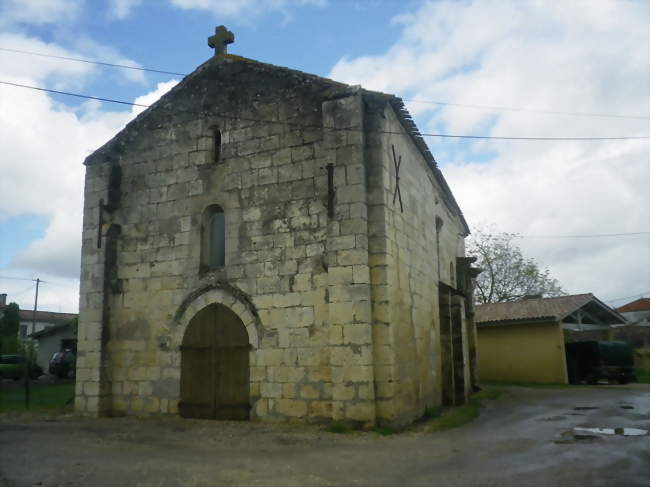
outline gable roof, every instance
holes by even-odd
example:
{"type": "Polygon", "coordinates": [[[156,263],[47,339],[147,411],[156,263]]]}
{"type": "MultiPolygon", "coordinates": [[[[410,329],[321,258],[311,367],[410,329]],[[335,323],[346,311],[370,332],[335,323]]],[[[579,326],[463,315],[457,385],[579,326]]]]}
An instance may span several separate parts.
{"type": "Polygon", "coordinates": [[[480,326],[488,326],[512,324],[513,325],[534,322],[576,322],[578,310],[582,312],[584,323],[612,324],[625,323],[625,318],[590,293],[547,298],[525,299],[519,301],[485,304],[476,306],[475,322],[480,326]]]}
{"type": "MultiPolygon", "coordinates": [[[[72,313],[63,313],[44,311],[38,311],[37,309],[35,322],[58,324],[66,323],[72,319],[76,318],[79,315],[72,313]]],[[[21,309],[20,308],[19,313],[20,322],[32,322],[34,314],[33,310],[21,309]]]]}
{"type": "Polygon", "coordinates": [[[39,338],[57,333],[61,331],[68,329],[72,330],[71,324],[67,323],[63,323],[47,327],[44,329],[29,335],[32,338],[39,338]]]}
{"type": "MultiPolygon", "coordinates": [[[[203,63],[194,71],[185,77],[175,86],[152,105],[130,122],[113,138],[86,158],[83,164],[90,165],[106,161],[114,150],[120,151],[120,145],[124,143],[128,132],[132,130],[137,131],[137,127],[141,124],[155,111],[159,109],[173,111],[174,97],[182,90],[185,85],[203,75],[213,75],[220,67],[238,65],[243,68],[255,70],[259,75],[268,74],[280,75],[300,84],[309,83],[320,85],[323,89],[324,99],[338,97],[358,91],[363,96],[378,97],[391,105],[406,133],[413,142],[425,160],[451,209],[458,215],[466,235],[470,233],[469,227],[461,210],[434,158],[409,112],[406,108],[402,99],[394,95],[362,89],[358,86],[353,86],[330,79],[288,68],[265,63],[231,54],[212,57],[203,63]]],[[[212,115],[236,118],[228,115],[212,113],[212,115]]],[[[284,123],[278,120],[268,120],[268,123],[284,123]]],[[[197,115],[207,115],[197,111],[197,115]]]]}
{"type": "Polygon", "coordinates": [[[621,313],[625,312],[650,311],[650,298],[640,298],[615,309],[621,313]]]}

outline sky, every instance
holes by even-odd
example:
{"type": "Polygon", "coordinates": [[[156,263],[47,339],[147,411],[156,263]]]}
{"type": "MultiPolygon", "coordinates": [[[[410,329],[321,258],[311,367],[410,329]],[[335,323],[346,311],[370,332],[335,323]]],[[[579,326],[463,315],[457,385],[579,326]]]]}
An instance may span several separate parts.
{"type": "MultiPolygon", "coordinates": [[[[435,1],[395,0],[0,0],[0,81],[145,104],[153,102],[213,54],[206,41],[217,25],[225,24],[236,36],[228,52],[402,96],[422,133],[527,137],[650,137],[650,2],[639,0],[574,0],[567,2],[512,0],[435,1]],[[8,51],[17,50],[169,71],[176,75],[129,70],[8,51]]],[[[549,141],[475,140],[426,137],[428,143],[471,227],[518,234],[522,251],[552,273],[569,293],[591,292],[614,307],[650,293],[650,140],[549,141]]],[[[45,281],[39,288],[39,310],[77,312],[83,196],[84,158],[109,140],[141,110],[134,107],[49,93],[0,83],[0,291],[24,308],[33,308],[35,277],[45,281]]]]}

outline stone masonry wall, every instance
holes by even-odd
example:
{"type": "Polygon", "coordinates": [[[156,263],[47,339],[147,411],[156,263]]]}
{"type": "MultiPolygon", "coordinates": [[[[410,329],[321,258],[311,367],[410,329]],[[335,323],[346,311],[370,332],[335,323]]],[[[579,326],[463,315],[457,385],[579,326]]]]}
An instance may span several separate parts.
{"type": "Polygon", "coordinates": [[[109,165],[87,167],[85,178],[84,208],[82,238],[82,260],[81,265],[79,315],[77,354],[75,404],[76,409],[91,414],[98,414],[103,405],[99,402],[111,392],[106,389],[106,384],[100,391],[100,377],[104,375],[102,327],[104,294],[104,248],[97,247],[100,206],[100,202],[107,194],[109,165]]]}
{"type": "Polygon", "coordinates": [[[327,164],[333,164],[335,193],[334,218],[329,221],[326,247],[328,262],[328,285],[327,292],[329,305],[331,370],[332,376],[332,418],[337,421],[355,422],[367,426],[375,423],[374,363],[372,338],[369,265],[368,260],[366,172],[367,159],[364,149],[364,114],[362,98],[359,94],[324,102],[323,107],[323,125],[330,129],[325,131],[325,151],[327,164]]]}
{"type": "Polygon", "coordinates": [[[78,372],[76,408],[86,414],[177,414],[179,396],[181,323],[175,318],[180,307],[199,289],[212,285],[230,289],[226,304],[243,313],[242,295],[259,323],[259,347],[250,353],[252,416],[267,420],[321,421],[333,419],[372,424],[375,418],[370,323],[370,300],[367,239],[361,103],[358,95],[322,103],[341,92],[343,85],[327,84],[236,57],[212,58],[87,161],[84,221],[78,372]],[[103,266],[103,249],[96,249],[99,199],[108,197],[109,160],[121,167],[120,206],[104,215],[106,224],[118,225],[116,276],[107,289],[103,266]],[[226,266],[213,272],[200,272],[201,216],[205,208],[216,203],[223,208],[226,219],[226,266]],[[336,217],[327,219],[327,174],[325,168],[328,162],[335,164],[336,217]],[[213,133],[215,126],[221,131],[222,143],[218,162],[215,155],[213,133]],[[353,130],[322,130],[324,124],[353,130]]]}
{"type": "Polygon", "coordinates": [[[373,339],[375,346],[375,377],[378,421],[393,426],[403,426],[422,416],[426,408],[441,405],[438,298],[438,281],[452,282],[449,264],[463,253],[463,229],[459,219],[450,209],[424,158],[404,130],[390,105],[378,104],[368,109],[375,115],[367,117],[375,122],[371,127],[367,145],[368,158],[373,161],[369,168],[369,239],[372,297],[373,339]],[[397,159],[402,158],[399,172],[403,211],[395,194],[397,181],[393,153],[393,147],[397,159]],[[438,244],[435,225],[436,216],[444,221],[438,244]]]}

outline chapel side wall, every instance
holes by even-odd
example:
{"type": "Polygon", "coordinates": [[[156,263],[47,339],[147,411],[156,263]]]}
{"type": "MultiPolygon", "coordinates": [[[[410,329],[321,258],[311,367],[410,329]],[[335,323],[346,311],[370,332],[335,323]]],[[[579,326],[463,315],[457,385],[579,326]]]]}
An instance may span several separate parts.
{"type": "Polygon", "coordinates": [[[449,283],[452,279],[448,263],[464,252],[462,239],[463,229],[457,217],[450,211],[428,166],[418,149],[406,134],[392,108],[386,106],[379,111],[375,108],[372,127],[379,132],[396,132],[400,135],[369,132],[367,147],[369,163],[369,259],[371,267],[373,318],[373,337],[375,348],[375,375],[378,421],[398,427],[407,424],[422,416],[426,408],[439,406],[441,402],[438,284],[439,280],[449,283]],[[400,209],[398,196],[393,204],[396,185],[395,171],[392,150],[393,145],[397,158],[402,158],[399,174],[403,213],[400,209]],[[442,218],[445,223],[440,231],[438,246],[435,226],[436,217],[442,218]],[[440,247],[440,270],[438,266],[437,247],[440,247]]]}
{"type": "MultiPolygon", "coordinates": [[[[340,190],[337,205],[340,235],[328,229],[326,164],[328,157],[322,129],[322,100],[310,90],[322,91],[324,87],[305,83],[296,88],[270,73],[262,95],[256,97],[254,91],[260,89],[255,67],[245,63],[232,70],[237,79],[228,81],[228,61],[219,67],[224,82],[209,76],[184,81],[182,89],[173,90],[163,102],[176,105],[177,111],[154,110],[144,114],[137,133],[127,130],[120,142],[119,164],[122,172],[120,207],[108,216],[110,222],[121,226],[116,267],[117,285],[108,297],[110,313],[106,343],[110,414],[177,414],[180,374],[179,323],[174,317],[179,307],[194,291],[211,285],[234,289],[248,295],[259,320],[259,349],[251,352],[251,379],[252,417],[267,420],[325,421],[332,418],[333,395],[343,405],[348,390],[332,393],[333,366],[335,362],[339,384],[357,380],[350,408],[338,413],[340,418],[373,422],[371,379],[367,379],[369,367],[359,363],[355,379],[342,374],[348,361],[359,359],[345,350],[356,347],[354,340],[364,340],[362,359],[372,361],[369,341],[343,329],[337,357],[331,358],[330,345],[339,336],[330,334],[330,301],[336,296],[352,310],[350,325],[369,308],[367,253],[354,216],[364,219],[363,198],[357,202],[354,189],[344,191],[347,184],[363,186],[363,172],[354,167],[338,172],[340,190]],[[199,274],[201,211],[211,204],[221,204],[226,216],[226,265],[222,270],[199,274]],[[201,93],[213,112],[238,117],[197,119],[190,114],[197,111],[190,93],[201,93]],[[212,128],[217,124],[222,131],[221,161],[214,163],[212,128]],[[358,281],[366,286],[365,300],[346,291],[358,281]],[[264,123],[246,120],[283,120],[293,124],[264,123]],[[346,248],[348,239],[341,236],[352,236],[355,245],[346,248]]],[[[96,230],[96,221],[89,218],[84,225],[84,262],[94,259],[89,238],[96,230]]],[[[348,164],[347,152],[363,151],[362,142],[351,140],[339,155],[338,165],[348,164]]],[[[106,185],[106,163],[98,159],[86,168],[92,178],[102,173],[106,185]]],[[[99,194],[87,193],[86,212],[92,216],[96,210],[99,194]]],[[[81,312],[97,314],[98,305],[88,302],[81,312]]],[[[82,296],[93,294],[83,286],[97,277],[89,275],[82,283],[82,296]]],[[[76,391],[79,404],[89,399],[85,389],[76,391]]],[[[97,368],[89,366],[86,373],[95,374],[97,368]]],[[[85,263],[83,273],[92,269],[92,264],[85,263]]]]}

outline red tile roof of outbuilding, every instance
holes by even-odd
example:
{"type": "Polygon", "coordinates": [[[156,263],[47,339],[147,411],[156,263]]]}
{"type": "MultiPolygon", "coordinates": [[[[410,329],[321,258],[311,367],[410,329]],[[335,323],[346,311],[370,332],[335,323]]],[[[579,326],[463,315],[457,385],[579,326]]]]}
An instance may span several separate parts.
{"type": "Polygon", "coordinates": [[[616,309],[619,312],[628,312],[645,311],[650,310],[650,298],[641,298],[626,304],[616,309]]]}

